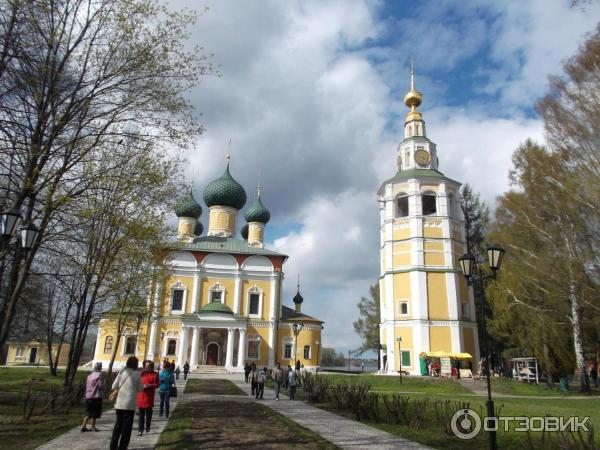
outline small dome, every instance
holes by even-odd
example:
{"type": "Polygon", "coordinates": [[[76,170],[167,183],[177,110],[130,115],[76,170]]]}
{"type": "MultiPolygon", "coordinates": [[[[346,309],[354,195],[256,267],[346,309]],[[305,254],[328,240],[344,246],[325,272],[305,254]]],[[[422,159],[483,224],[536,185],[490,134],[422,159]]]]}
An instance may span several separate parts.
{"type": "Polygon", "coordinates": [[[196,224],[194,231],[194,234],[197,236],[201,236],[201,235],[203,231],[203,226],[201,222],[199,220],[196,224]]]}
{"type": "Polygon", "coordinates": [[[197,219],[201,216],[202,212],[202,208],[195,199],[191,190],[190,190],[189,194],[180,199],[176,204],[174,210],[177,217],[189,217],[197,219]]]}
{"type": "Polygon", "coordinates": [[[228,162],[225,171],[221,177],[209,183],[205,189],[203,194],[204,200],[208,207],[219,205],[232,207],[240,210],[245,205],[247,198],[244,188],[231,175],[229,169],[229,164],[228,162]]]}
{"type": "Polygon", "coordinates": [[[293,301],[294,303],[299,304],[303,303],[303,298],[300,293],[299,290],[295,296],[294,295],[293,301]]]}
{"type": "Polygon", "coordinates": [[[202,306],[199,311],[201,313],[220,313],[229,314],[233,315],[233,311],[229,307],[223,303],[219,302],[211,302],[206,305],[202,306]]]}
{"type": "Polygon", "coordinates": [[[244,240],[246,240],[248,239],[249,231],[249,226],[250,225],[246,224],[241,228],[241,235],[244,240]]]}
{"type": "Polygon", "coordinates": [[[245,218],[248,223],[253,222],[257,222],[265,224],[269,222],[270,218],[270,213],[263,204],[259,195],[254,203],[249,207],[245,213],[245,218]]]}
{"type": "Polygon", "coordinates": [[[415,108],[421,105],[423,99],[423,95],[419,92],[411,89],[405,96],[404,99],[404,103],[410,108],[415,108]]]}

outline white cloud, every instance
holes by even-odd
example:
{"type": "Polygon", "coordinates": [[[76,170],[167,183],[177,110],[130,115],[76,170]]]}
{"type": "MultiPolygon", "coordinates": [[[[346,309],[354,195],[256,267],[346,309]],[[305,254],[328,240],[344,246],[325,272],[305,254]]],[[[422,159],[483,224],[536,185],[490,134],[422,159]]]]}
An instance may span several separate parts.
{"type": "Polygon", "coordinates": [[[396,173],[395,150],[401,139],[405,111],[397,85],[407,86],[406,62],[411,55],[428,73],[418,77],[419,88],[425,93],[424,113],[430,138],[438,144],[441,170],[451,178],[470,183],[489,202],[506,188],[512,152],[527,136],[542,140],[542,128],[539,120],[524,118],[519,108],[528,107],[543,93],[546,75],[559,70],[560,60],[574,52],[583,32],[592,28],[593,18],[555,2],[497,3],[488,0],[456,7],[456,2],[426,2],[416,17],[378,21],[378,3],[365,0],[322,2],[247,2],[218,0],[199,21],[192,39],[214,55],[223,77],[207,79],[190,95],[208,131],[187,154],[187,176],[194,176],[199,195],[204,186],[222,172],[228,139],[232,138],[232,173],[246,188],[250,199],[260,171],[264,188],[263,200],[272,213],[271,226],[292,223],[298,225],[270,246],[291,256],[285,266],[287,277],[283,302],[291,307],[297,272],[302,273],[304,311],[326,321],[324,345],[347,349],[360,345],[351,323],[358,317],[357,303],[378,276],[379,258],[377,192],[380,182],[396,173]],[[446,103],[446,87],[442,75],[483,51],[488,52],[498,66],[483,74],[485,92],[499,94],[500,104],[470,104],[451,109],[446,103]],[[370,47],[371,40],[396,34],[400,36],[395,47],[370,47]],[[482,11],[494,12],[492,28],[481,17],[482,11]]]}

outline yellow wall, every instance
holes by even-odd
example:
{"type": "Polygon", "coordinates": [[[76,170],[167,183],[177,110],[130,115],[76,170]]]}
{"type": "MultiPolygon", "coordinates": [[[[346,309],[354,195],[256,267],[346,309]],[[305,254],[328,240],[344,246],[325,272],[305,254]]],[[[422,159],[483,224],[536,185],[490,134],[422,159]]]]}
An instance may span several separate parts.
{"type": "MultiPolygon", "coordinates": [[[[394,354],[396,359],[396,363],[395,367],[400,368],[400,357],[399,348],[404,351],[409,350],[411,353],[411,366],[402,365],[402,369],[413,369],[412,361],[414,356],[413,339],[412,327],[396,327],[395,329],[395,343],[394,341],[395,349],[394,354]],[[402,340],[400,346],[397,340],[396,339],[401,336],[402,340]]],[[[391,349],[387,348],[388,356],[391,349]]]]}
{"type": "Polygon", "coordinates": [[[475,347],[474,332],[472,328],[462,327],[463,337],[463,343],[464,351],[472,355],[472,359],[473,367],[475,367],[475,347]]]}
{"type": "Polygon", "coordinates": [[[423,236],[426,238],[442,238],[443,236],[443,231],[441,227],[437,227],[425,226],[423,228],[423,236]]]}
{"type": "Polygon", "coordinates": [[[234,309],[235,295],[235,281],[232,279],[206,278],[202,278],[200,283],[201,291],[201,303],[198,308],[200,308],[210,302],[210,288],[216,284],[220,284],[225,290],[225,303],[229,308],[234,309]]]}
{"type": "Polygon", "coordinates": [[[437,273],[427,272],[428,311],[430,320],[445,320],[449,319],[448,303],[446,285],[446,273],[437,273]]]}
{"type": "Polygon", "coordinates": [[[249,292],[255,285],[262,290],[263,295],[263,299],[262,312],[261,319],[268,320],[269,316],[270,307],[271,301],[271,286],[270,282],[266,281],[260,281],[244,280],[242,283],[241,314],[246,316],[248,309],[249,292]]]}
{"type": "Polygon", "coordinates": [[[433,326],[429,328],[430,338],[430,347],[431,351],[445,351],[450,352],[452,351],[451,334],[450,327],[433,327],[433,326]]]}
{"type": "MultiPolygon", "coordinates": [[[[318,365],[317,360],[318,354],[322,349],[321,331],[320,327],[316,327],[316,329],[303,329],[298,336],[297,347],[297,357],[301,364],[308,366],[314,366],[318,365]],[[304,359],[304,345],[311,345],[311,353],[309,359],[304,359]],[[315,345],[318,340],[319,346],[315,345]]],[[[286,337],[291,338],[291,343],[294,344],[294,336],[292,330],[282,324],[282,328],[279,329],[278,336],[278,344],[276,353],[276,357],[283,367],[289,365],[294,366],[295,361],[293,353],[291,359],[284,358],[284,340],[286,337]]]]}
{"type": "Polygon", "coordinates": [[[396,273],[393,275],[394,285],[394,292],[393,299],[409,299],[411,296],[410,277],[410,273],[396,273]]]}
{"type": "Polygon", "coordinates": [[[441,266],[445,264],[444,248],[444,244],[441,242],[424,242],[424,250],[425,252],[424,257],[424,261],[425,265],[441,266]]]}
{"type": "Polygon", "coordinates": [[[191,312],[192,305],[193,287],[194,282],[193,277],[179,276],[171,276],[167,277],[164,283],[163,295],[163,299],[160,311],[161,311],[161,315],[170,315],[170,310],[169,312],[171,297],[171,289],[178,281],[184,284],[186,288],[186,295],[185,299],[186,307],[186,312],[191,312]]]}
{"type": "Polygon", "coordinates": [[[410,238],[411,236],[411,232],[410,228],[406,227],[408,228],[397,228],[393,229],[392,234],[392,238],[394,241],[401,240],[405,240],[410,238]]]}
{"type": "MultiPolygon", "coordinates": [[[[7,354],[6,365],[26,364],[30,364],[31,349],[36,348],[37,350],[35,364],[47,365],[49,362],[47,347],[46,342],[36,341],[31,341],[27,342],[9,342],[7,346],[7,354]],[[17,356],[17,349],[21,347],[23,350],[21,356],[17,356]]],[[[70,344],[66,343],[63,343],[59,357],[58,365],[63,366],[67,364],[70,344]]],[[[53,361],[56,356],[58,349],[58,345],[52,345],[52,355],[53,361]]]]}
{"type": "MultiPolygon", "coordinates": [[[[100,323],[98,330],[100,336],[100,340],[96,342],[98,346],[95,351],[95,359],[106,360],[110,360],[112,355],[112,351],[108,353],[104,353],[106,337],[111,336],[113,339],[113,351],[116,345],[117,347],[117,352],[115,357],[115,361],[120,362],[125,362],[130,355],[123,355],[122,353],[124,342],[124,338],[117,339],[117,324],[115,320],[111,320],[103,319],[100,323]]],[[[144,352],[146,347],[147,329],[145,323],[140,326],[140,334],[137,345],[136,352],[136,356],[141,360],[144,356],[144,352]]],[[[134,321],[131,321],[125,329],[127,334],[135,334],[136,328],[134,321]]]]}

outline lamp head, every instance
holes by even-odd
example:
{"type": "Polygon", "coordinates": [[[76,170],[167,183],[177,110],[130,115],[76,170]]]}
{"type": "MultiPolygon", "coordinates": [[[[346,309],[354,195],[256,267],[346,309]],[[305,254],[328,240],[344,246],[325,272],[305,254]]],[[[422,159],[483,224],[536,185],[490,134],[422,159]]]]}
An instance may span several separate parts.
{"type": "Polygon", "coordinates": [[[475,264],[475,259],[473,255],[468,252],[459,258],[459,261],[463,275],[467,280],[472,276],[475,264]]]}
{"type": "Polygon", "coordinates": [[[487,248],[488,262],[490,267],[494,273],[500,269],[505,252],[505,251],[499,244],[494,244],[487,248]]]}

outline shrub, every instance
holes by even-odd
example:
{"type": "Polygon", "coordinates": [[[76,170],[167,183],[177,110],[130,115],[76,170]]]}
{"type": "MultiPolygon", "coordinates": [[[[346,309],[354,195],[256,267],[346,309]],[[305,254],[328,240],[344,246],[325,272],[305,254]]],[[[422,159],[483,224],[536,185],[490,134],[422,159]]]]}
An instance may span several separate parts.
{"type": "Polygon", "coordinates": [[[394,394],[390,396],[383,396],[383,401],[388,414],[388,420],[392,423],[398,424],[403,423],[408,426],[408,409],[410,398],[401,396],[397,394],[394,394]]]}

